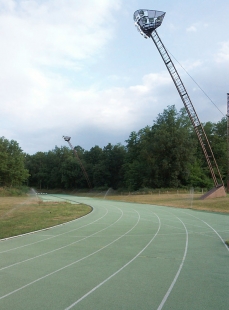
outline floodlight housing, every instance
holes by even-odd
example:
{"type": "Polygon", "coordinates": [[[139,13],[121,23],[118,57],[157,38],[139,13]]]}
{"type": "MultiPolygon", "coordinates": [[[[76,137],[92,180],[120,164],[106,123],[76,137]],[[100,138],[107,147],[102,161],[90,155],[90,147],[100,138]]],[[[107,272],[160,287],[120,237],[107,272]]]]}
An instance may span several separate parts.
{"type": "Polygon", "coordinates": [[[148,38],[150,37],[152,32],[162,24],[163,19],[165,15],[165,12],[160,11],[143,9],[138,9],[140,10],[135,11],[133,18],[134,18],[135,24],[135,25],[140,33],[146,38],[148,38]]]}
{"type": "Polygon", "coordinates": [[[71,137],[67,136],[63,136],[64,140],[68,142],[70,141],[71,137]]]}

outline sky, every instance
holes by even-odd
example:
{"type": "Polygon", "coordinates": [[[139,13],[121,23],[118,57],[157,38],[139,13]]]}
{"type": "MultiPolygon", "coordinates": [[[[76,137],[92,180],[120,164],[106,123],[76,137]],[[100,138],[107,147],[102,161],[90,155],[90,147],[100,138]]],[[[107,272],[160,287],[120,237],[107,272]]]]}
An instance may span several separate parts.
{"type": "Polygon", "coordinates": [[[71,137],[71,142],[74,146],[78,145],[87,151],[96,145],[104,148],[109,142],[113,145],[120,143],[124,145],[131,132],[139,130],[147,126],[152,126],[158,115],[169,106],[175,105],[178,111],[182,108],[183,104],[152,39],[146,39],[137,32],[133,19],[133,13],[139,9],[152,9],[166,12],[162,25],[156,31],[167,49],[171,54],[175,65],[188,92],[201,122],[218,122],[227,114],[226,101],[229,90],[229,0],[175,0],[146,1],[127,0],[0,0],[0,135],[9,140],[16,140],[23,151],[28,154],[39,152],[47,152],[57,147],[68,146],[62,137],[66,135],[71,137]]]}

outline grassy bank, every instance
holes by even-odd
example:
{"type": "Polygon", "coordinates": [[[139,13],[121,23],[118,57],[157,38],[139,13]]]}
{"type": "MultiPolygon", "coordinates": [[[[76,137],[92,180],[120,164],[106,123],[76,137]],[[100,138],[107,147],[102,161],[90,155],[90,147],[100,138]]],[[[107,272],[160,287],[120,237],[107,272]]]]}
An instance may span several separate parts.
{"type": "Polygon", "coordinates": [[[106,199],[123,201],[148,204],[166,206],[176,207],[183,208],[189,208],[197,210],[201,210],[215,212],[229,213],[229,195],[220,198],[210,199],[201,200],[200,198],[202,194],[196,194],[190,195],[190,193],[183,194],[175,193],[170,194],[168,193],[159,193],[155,194],[140,195],[138,194],[120,195],[106,195],[106,199]]]}
{"type": "Polygon", "coordinates": [[[0,197],[18,197],[18,196],[22,197],[22,196],[26,197],[28,192],[29,192],[29,188],[25,186],[22,186],[18,187],[0,187],[0,197]]]}
{"type": "Polygon", "coordinates": [[[91,207],[81,204],[74,204],[63,202],[58,203],[52,202],[43,202],[36,197],[0,197],[0,239],[25,233],[42,229],[63,223],[80,217],[91,212],[91,207]]]}

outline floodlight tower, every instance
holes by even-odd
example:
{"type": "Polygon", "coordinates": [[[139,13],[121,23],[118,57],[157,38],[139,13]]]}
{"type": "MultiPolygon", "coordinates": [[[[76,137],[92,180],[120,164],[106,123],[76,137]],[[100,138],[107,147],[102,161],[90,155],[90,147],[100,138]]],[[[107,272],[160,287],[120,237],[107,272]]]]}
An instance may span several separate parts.
{"type": "Polygon", "coordinates": [[[225,196],[226,194],[221,175],[208,139],[206,134],[192,103],[190,98],[184,85],[174,65],[170,56],[160,38],[157,33],[156,29],[161,25],[165,15],[165,12],[153,10],[139,9],[134,13],[134,17],[135,25],[140,33],[145,38],[151,38],[155,44],[164,62],[175,85],[188,114],[196,133],[204,154],[215,186],[213,189],[203,196],[203,198],[211,198],[216,197],[225,196]]]}
{"type": "Polygon", "coordinates": [[[88,175],[80,159],[76,150],[75,150],[70,142],[71,137],[67,136],[63,136],[64,139],[67,143],[68,141],[68,143],[70,147],[73,151],[79,163],[84,175],[90,189],[92,188],[91,183],[89,179],[88,175]]]}

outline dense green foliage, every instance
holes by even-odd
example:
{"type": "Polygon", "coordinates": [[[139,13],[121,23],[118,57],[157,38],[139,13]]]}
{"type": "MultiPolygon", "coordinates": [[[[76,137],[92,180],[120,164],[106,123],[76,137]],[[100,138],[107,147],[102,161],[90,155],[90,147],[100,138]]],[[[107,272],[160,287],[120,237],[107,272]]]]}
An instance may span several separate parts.
{"type": "MultiPolygon", "coordinates": [[[[138,132],[132,132],[127,140],[125,146],[120,144],[114,145],[109,144],[102,149],[98,146],[94,146],[88,152],[79,146],[75,147],[78,154],[93,186],[97,188],[124,188],[130,190],[136,190],[144,187],[155,188],[174,188],[188,186],[211,188],[213,184],[208,167],[195,133],[186,112],[184,108],[178,112],[174,106],[170,106],[159,114],[152,126],[148,126],[142,129],[138,132]]],[[[78,189],[87,188],[87,183],[79,164],[71,149],[67,147],[56,148],[48,152],[39,152],[33,155],[26,155],[26,166],[30,173],[29,186],[46,189],[58,188],[67,189],[78,189]]],[[[209,138],[217,162],[224,179],[226,179],[227,167],[227,138],[226,140],[227,129],[226,118],[223,118],[220,122],[216,123],[207,122],[204,127],[209,138]]]]}
{"type": "Polygon", "coordinates": [[[0,137],[0,186],[6,186],[10,187],[15,186],[19,186],[25,182],[28,178],[29,174],[27,169],[25,169],[25,155],[22,151],[17,142],[13,140],[9,141],[3,137],[0,137]]]}
{"type": "Polygon", "coordinates": [[[5,187],[0,187],[0,197],[14,197],[23,196],[27,196],[29,190],[27,186],[23,186],[9,187],[3,186],[5,187]]]}

